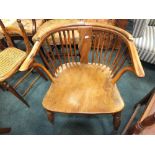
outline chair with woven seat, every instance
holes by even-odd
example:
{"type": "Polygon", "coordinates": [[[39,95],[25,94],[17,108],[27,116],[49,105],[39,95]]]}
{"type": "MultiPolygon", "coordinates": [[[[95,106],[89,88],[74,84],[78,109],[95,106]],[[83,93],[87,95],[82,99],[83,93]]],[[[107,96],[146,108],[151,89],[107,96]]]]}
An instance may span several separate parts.
{"type": "MultiPolygon", "coordinates": [[[[6,48],[0,52],[0,84],[1,88],[5,90],[5,89],[9,91],[15,95],[18,98],[27,106],[29,107],[29,105],[27,102],[15,89],[26,77],[27,75],[28,77],[27,73],[24,79],[24,76],[18,81],[17,82],[14,86],[12,86],[8,83],[8,79],[12,77],[15,73],[17,73],[20,66],[26,58],[31,50],[31,49],[28,38],[26,35],[23,25],[21,24],[21,20],[18,20],[18,24],[19,24],[20,31],[17,32],[23,37],[26,48],[26,52],[22,50],[15,48],[13,45],[11,38],[8,33],[2,21],[0,19],[0,26],[3,32],[3,34],[6,40],[8,47],[9,48],[6,48]]],[[[38,70],[37,71],[42,75],[38,70]]]]}
{"type": "Polygon", "coordinates": [[[121,113],[124,107],[124,103],[118,90],[116,83],[125,72],[130,71],[134,73],[139,77],[144,77],[144,72],[138,57],[136,49],[131,35],[125,31],[114,26],[106,25],[102,25],[98,23],[75,22],[67,21],[66,19],[65,24],[61,23],[55,26],[51,25],[43,33],[37,32],[37,39],[34,35],[35,42],[34,47],[29,55],[20,68],[21,71],[25,70],[31,66],[35,67],[39,67],[45,71],[52,82],[53,82],[43,100],[43,106],[47,112],[49,120],[54,121],[54,112],[59,112],[71,114],[112,114],[113,118],[114,130],[119,129],[121,113]],[[35,56],[42,45],[46,52],[46,60],[50,70],[48,70],[40,64],[36,63],[32,63],[35,56]],[[78,46],[76,46],[75,37],[75,31],[78,32],[79,37],[78,46]],[[52,50],[48,44],[48,39],[51,38],[54,46],[52,50]],[[55,36],[59,36],[59,46],[55,40],[55,36]],[[76,55],[80,52],[80,56],[76,55]]]}

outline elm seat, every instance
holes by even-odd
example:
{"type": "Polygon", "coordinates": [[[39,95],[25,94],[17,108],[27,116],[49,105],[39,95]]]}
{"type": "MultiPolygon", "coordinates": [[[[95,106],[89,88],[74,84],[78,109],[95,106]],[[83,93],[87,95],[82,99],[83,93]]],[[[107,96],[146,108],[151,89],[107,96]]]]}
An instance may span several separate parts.
{"type": "Polygon", "coordinates": [[[72,64],[71,66],[66,68],[64,64],[63,66],[63,70],[61,71],[56,79],[55,83],[52,84],[49,89],[43,101],[43,105],[46,110],[58,112],[71,113],[112,113],[116,111],[120,111],[124,108],[124,103],[120,95],[116,85],[111,83],[111,72],[109,68],[102,65],[94,64],[72,64]]]}
{"type": "Polygon", "coordinates": [[[14,71],[18,69],[21,64],[26,57],[26,52],[23,51],[13,47],[9,48],[7,48],[4,50],[0,52],[0,82],[8,78],[9,76],[10,78],[10,75],[14,73],[14,71]]]}

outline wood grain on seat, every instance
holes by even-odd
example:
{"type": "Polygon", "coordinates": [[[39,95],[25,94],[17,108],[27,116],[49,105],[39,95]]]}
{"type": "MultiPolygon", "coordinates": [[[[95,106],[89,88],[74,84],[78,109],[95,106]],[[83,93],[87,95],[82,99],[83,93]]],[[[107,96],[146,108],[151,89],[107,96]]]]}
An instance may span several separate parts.
{"type": "Polygon", "coordinates": [[[69,68],[64,65],[61,67],[64,68],[59,74],[54,83],[50,87],[44,99],[43,104],[44,108],[51,111],[70,113],[114,113],[122,110],[124,106],[124,103],[115,84],[112,84],[111,79],[111,72],[109,68],[105,66],[96,64],[71,64],[69,68]]]}

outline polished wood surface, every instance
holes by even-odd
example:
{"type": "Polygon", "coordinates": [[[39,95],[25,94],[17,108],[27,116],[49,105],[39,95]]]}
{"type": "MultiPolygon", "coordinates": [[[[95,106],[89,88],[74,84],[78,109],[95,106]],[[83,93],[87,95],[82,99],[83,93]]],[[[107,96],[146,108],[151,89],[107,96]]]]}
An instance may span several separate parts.
{"type": "MultiPolygon", "coordinates": [[[[59,58],[60,54],[57,49],[58,49],[55,39],[55,34],[59,33],[59,39],[61,50],[63,56],[66,61],[70,61],[70,56],[72,61],[79,61],[80,57],[77,57],[77,51],[81,49],[80,44],[84,46],[84,44],[81,44],[82,37],[80,36],[79,44],[78,44],[80,48],[77,48],[75,41],[75,31],[79,30],[85,27],[91,27],[92,31],[92,36],[84,36],[90,38],[91,42],[91,49],[93,50],[92,61],[94,63],[100,63],[104,64],[108,66],[112,69],[113,75],[113,83],[116,83],[125,72],[130,71],[135,73],[139,77],[144,77],[145,74],[138,56],[138,54],[131,35],[125,31],[119,28],[110,25],[106,25],[97,23],[75,23],[65,19],[65,23],[60,23],[56,25],[48,25],[47,29],[43,32],[43,31],[37,33],[34,37],[34,41],[36,41],[34,48],[31,52],[31,56],[27,58],[19,70],[26,70],[31,63],[35,56],[41,46],[45,49],[46,53],[46,57],[48,57],[48,61],[51,60],[56,60],[57,64],[61,65],[61,59],[55,59],[59,58]],[[48,37],[52,38],[55,48],[56,49],[52,50],[48,42],[48,37]],[[109,45],[100,40],[104,40],[105,36],[107,39],[107,43],[109,40],[109,45]],[[129,59],[130,63],[128,66],[124,66],[129,59]],[[111,49],[110,44],[113,44],[113,47],[111,49]],[[70,34],[72,35],[73,39],[71,40],[70,34]],[[50,54],[52,57],[52,59],[50,58],[50,54]],[[54,37],[51,37],[52,34],[54,37]],[[69,33],[66,32],[69,31],[69,33]],[[53,54],[56,53],[56,55],[53,54]],[[119,48],[118,46],[119,43],[119,48]]],[[[54,61],[50,61],[52,68],[50,66],[49,69],[53,76],[55,71],[58,66],[55,66],[54,61]]]]}
{"type": "Polygon", "coordinates": [[[116,85],[112,84],[111,78],[110,69],[105,66],[100,66],[97,64],[83,64],[79,63],[81,64],[71,64],[73,65],[68,64],[68,66],[65,70],[65,65],[62,65],[64,69],[60,68],[60,71],[58,71],[56,80],[55,81],[50,87],[43,101],[43,104],[44,108],[50,111],[70,113],[114,113],[122,110],[124,106],[124,103],[122,99],[116,86],[116,85]]]}
{"type": "Polygon", "coordinates": [[[114,130],[117,130],[120,124],[121,112],[125,106],[117,88],[116,83],[126,71],[130,71],[134,73],[139,77],[144,77],[144,72],[142,67],[133,41],[133,37],[127,32],[119,28],[107,24],[93,23],[87,23],[84,21],[79,22],[75,21],[65,20],[65,23],[60,23],[56,25],[49,24],[53,22],[51,21],[46,22],[45,25],[47,29],[43,29],[34,36],[35,45],[29,55],[20,68],[21,72],[32,66],[35,56],[39,51],[42,46],[44,53],[42,53],[43,56],[48,68],[46,69],[38,64],[34,64],[46,72],[49,78],[53,82],[50,87],[43,101],[43,106],[48,112],[48,118],[53,121],[54,117],[53,112],[75,113],[94,114],[112,114],[114,119],[113,120],[114,130]],[[77,43],[75,34],[78,33],[79,38],[77,43]],[[52,45],[49,41],[49,37],[52,42],[52,45]],[[56,44],[58,40],[59,44],[56,44]]]}

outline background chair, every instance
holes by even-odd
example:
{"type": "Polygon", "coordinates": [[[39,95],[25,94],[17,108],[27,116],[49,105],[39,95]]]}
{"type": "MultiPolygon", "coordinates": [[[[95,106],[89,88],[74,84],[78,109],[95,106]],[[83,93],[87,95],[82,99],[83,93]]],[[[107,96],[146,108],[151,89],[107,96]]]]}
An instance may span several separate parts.
{"type": "Polygon", "coordinates": [[[33,86],[37,79],[39,79],[40,75],[44,77],[46,79],[41,72],[37,69],[38,73],[40,74],[39,77],[36,78],[24,92],[23,95],[21,95],[15,90],[24,80],[32,71],[34,69],[32,68],[21,77],[19,79],[14,85],[15,86],[11,86],[8,82],[9,79],[16,73],[17,73],[20,66],[26,58],[31,50],[30,44],[27,36],[24,29],[23,25],[21,24],[21,20],[19,20],[17,21],[19,25],[20,31],[18,31],[18,35],[20,35],[23,37],[25,45],[26,45],[26,52],[22,50],[18,49],[13,46],[13,43],[10,36],[9,35],[7,30],[4,25],[2,21],[0,19],[0,26],[3,32],[3,34],[5,37],[8,47],[9,48],[6,48],[0,52],[0,85],[3,90],[7,90],[9,91],[22,101],[25,105],[29,107],[29,104],[25,101],[26,100],[22,97],[26,95],[32,86],[33,86]]]}
{"type": "MultiPolygon", "coordinates": [[[[21,23],[22,23],[27,36],[33,45],[32,38],[34,34],[35,34],[37,30],[44,22],[44,20],[42,19],[21,19],[21,23]]],[[[16,19],[2,19],[2,21],[8,33],[11,37],[14,40],[21,39],[21,35],[19,35],[20,29],[18,25],[18,23],[16,19]]],[[[0,32],[3,33],[3,32],[0,28],[0,32]]]]}
{"type": "Polygon", "coordinates": [[[71,114],[113,114],[113,120],[114,130],[118,130],[121,119],[121,112],[124,107],[124,103],[117,88],[116,83],[126,71],[130,71],[134,73],[139,77],[144,77],[144,72],[138,57],[136,49],[134,45],[132,36],[124,30],[113,26],[96,23],[76,22],[66,20],[65,22],[56,25],[48,24],[44,31],[40,32],[39,29],[37,33],[33,38],[35,42],[34,47],[20,68],[21,71],[26,70],[31,66],[42,68],[47,74],[53,83],[50,87],[43,101],[43,106],[47,111],[49,120],[54,121],[54,112],[59,112],[71,114]],[[43,47],[46,55],[46,61],[49,68],[49,72],[43,65],[36,63],[32,63],[35,56],[41,47],[43,47]],[[75,36],[75,32],[79,35],[78,44],[76,46],[75,36]],[[51,39],[54,49],[49,44],[49,39],[51,39]],[[59,44],[56,43],[56,35],[58,38],[59,44]],[[76,55],[80,52],[80,56],[76,55]]]}
{"type": "Polygon", "coordinates": [[[153,19],[136,19],[134,20],[133,21],[133,35],[135,44],[137,48],[140,59],[149,63],[154,64],[155,64],[155,20],[153,19]]]}

